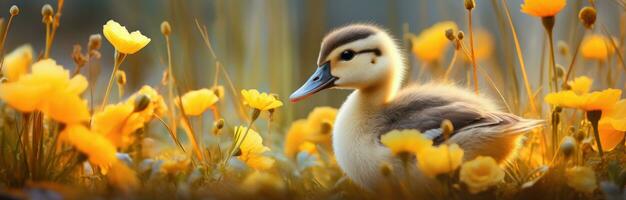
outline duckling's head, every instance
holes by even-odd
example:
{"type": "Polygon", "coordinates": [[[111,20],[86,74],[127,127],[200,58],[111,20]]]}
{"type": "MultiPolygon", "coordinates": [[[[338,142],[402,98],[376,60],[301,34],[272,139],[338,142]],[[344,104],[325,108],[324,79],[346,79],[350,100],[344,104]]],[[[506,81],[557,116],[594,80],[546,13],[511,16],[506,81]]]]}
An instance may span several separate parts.
{"type": "Polygon", "coordinates": [[[377,26],[366,24],[354,24],[337,29],[331,32],[323,39],[317,63],[318,66],[316,71],[307,81],[304,85],[293,93],[289,98],[294,102],[300,100],[322,90],[329,88],[360,89],[365,90],[372,88],[381,88],[389,92],[386,96],[393,96],[400,86],[404,71],[403,58],[392,37],[385,31],[377,26]]]}

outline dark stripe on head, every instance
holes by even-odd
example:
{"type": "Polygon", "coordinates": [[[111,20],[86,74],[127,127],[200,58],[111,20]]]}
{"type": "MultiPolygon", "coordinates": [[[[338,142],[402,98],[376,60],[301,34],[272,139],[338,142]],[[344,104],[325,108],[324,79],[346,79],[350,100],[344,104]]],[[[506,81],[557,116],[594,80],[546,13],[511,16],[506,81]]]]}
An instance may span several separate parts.
{"type": "Polygon", "coordinates": [[[326,36],[322,44],[319,57],[318,64],[325,62],[326,57],[334,50],[339,47],[345,44],[358,40],[366,38],[379,32],[378,28],[368,25],[353,25],[344,27],[332,32],[326,36]]]}

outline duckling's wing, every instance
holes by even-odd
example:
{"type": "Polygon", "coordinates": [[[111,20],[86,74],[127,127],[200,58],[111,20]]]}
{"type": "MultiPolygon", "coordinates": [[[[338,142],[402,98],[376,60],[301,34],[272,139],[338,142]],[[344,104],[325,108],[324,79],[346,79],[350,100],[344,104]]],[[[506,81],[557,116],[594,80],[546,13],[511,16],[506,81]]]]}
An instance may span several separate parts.
{"type": "Polygon", "coordinates": [[[450,142],[459,144],[465,151],[467,155],[466,158],[470,158],[478,155],[486,155],[491,156],[498,160],[504,159],[512,151],[515,139],[522,133],[541,125],[542,121],[536,120],[527,120],[508,113],[483,111],[477,106],[463,102],[441,102],[438,104],[432,104],[427,106],[419,105],[406,104],[402,106],[391,107],[385,110],[383,126],[381,133],[382,134],[395,129],[417,129],[433,140],[434,144],[439,144],[445,142],[445,138],[441,133],[441,124],[443,120],[449,120],[453,123],[454,130],[449,138],[450,142]]]}

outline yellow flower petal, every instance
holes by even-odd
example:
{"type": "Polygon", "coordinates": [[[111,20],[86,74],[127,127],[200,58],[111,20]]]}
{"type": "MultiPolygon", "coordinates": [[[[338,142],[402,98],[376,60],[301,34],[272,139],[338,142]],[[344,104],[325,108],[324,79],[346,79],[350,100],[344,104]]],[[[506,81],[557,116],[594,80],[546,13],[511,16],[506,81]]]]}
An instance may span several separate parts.
{"type": "Polygon", "coordinates": [[[586,76],[580,76],[571,81],[568,81],[568,85],[570,86],[572,91],[573,91],[578,95],[582,95],[587,93],[590,91],[593,81],[593,80],[586,76]]]}
{"type": "Polygon", "coordinates": [[[17,81],[19,77],[27,73],[29,68],[33,61],[33,48],[29,45],[22,45],[10,53],[5,56],[3,61],[2,72],[9,82],[17,81]]]}
{"type": "Polygon", "coordinates": [[[419,169],[427,176],[432,177],[442,174],[450,173],[459,167],[462,161],[464,152],[457,144],[447,145],[448,144],[443,144],[436,147],[431,146],[423,149],[417,154],[418,164],[419,169]]]}
{"type": "Polygon", "coordinates": [[[308,136],[311,133],[307,125],[307,121],[303,119],[296,121],[292,123],[287,132],[285,139],[284,153],[287,157],[291,158],[295,157],[299,150],[300,145],[305,142],[308,136]]]}
{"type": "Polygon", "coordinates": [[[524,0],[524,2],[521,6],[521,11],[526,14],[539,17],[543,17],[554,16],[563,9],[566,5],[566,0],[524,0]]]}
{"type": "Polygon", "coordinates": [[[113,105],[108,105],[101,111],[94,114],[92,124],[92,129],[108,138],[116,147],[125,147],[131,144],[134,139],[132,133],[144,126],[144,121],[138,113],[133,113],[134,108],[133,105],[126,103],[120,103],[113,105]]]}
{"type": "Polygon", "coordinates": [[[266,156],[263,154],[271,150],[268,147],[264,146],[262,137],[255,131],[249,128],[247,135],[245,135],[247,128],[243,126],[238,126],[240,127],[235,127],[235,136],[238,137],[236,142],[241,143],[239,150],[239,154],[238,158],[252,168],[259,170],[263,170],[271,168],[274,162],[272,158],[266,156]]]}
{"type": "Polygon", "coordinates": [[[103,167],[107,167],[117,162],[116,151],[114,146],[105,138],[99,134],[92,132],[82,125],[68,125],[60,134],[60,139],[72,145],[77,149],[87,155],[90,162],[99,166],[103,167]]]}
{"type": "Polygon", "coordinates": [[[445,33],[446,30],[451,29],[455,31],[459,29],[454,22],[450,21],[443,21],[445,22],[440,22],[424,30],[417,36],[411,37],[412,50],[415,56],[420,60],[428,62],[432,62],[442,57],[451,42],[446,38],[445,33]]]}
{"type": "Polygon", "coordinates": [[[385,146],[389,148],[394,155],[399,155],[403,153],[407,153],[411,155],[418,153],[422,150],[432,145],[432,141],[424,137],[419,131],[415,130],[394,130],[381,136],[381,141],[385,146]]]}
{"type": "Polygon", "coordinates": [[[113,20],[109,20],[103,27],[103,33],[105,37],[114,47],[118,51],[125,54],[133,54],[135,53],[147,45],[151,40],[147,37],[143,35],[138,31],[136,31],[129,33],[127,29],[123,26],[113,20]]]}
{"type": "MultiPolygon", "coordinates": [[[[201,90],[196,90],[188,92],[181,97],[183,103],[182,104],[186,115],[196,116],[201,115],[205,111],[212,106],[218,101],[218,97],[216,96],[214,92],[208,89],[199,89],[201,90]]],[[[177,97],[177,104],[179,104],[177,97]]]]}
{"type": "Polygon", "coordinates": [[[51,118],[57,121],[67,124],[71,124],[83,122],[90,120],[90,115],[88,107],[87,102],[83,100],[77,95],[69,93],[58,93],[53,96],[47,97],[49,98],[46,102],[45,106],[41,106],[40,110],[51,118]]]}
{"type": "Polygon", "coordinates": [[[269,94],[265,93],[260,93],[256,90],[253,89],[249,90],[242,90],[241,93],[244,99],[244,105],[246,105],[252,108],[264,111],[277,108],[282,106],[284,104],[279,100],[278,100],[273,96],[269,94]]]}
{"type": "Polygon", "coordinates": [[[137,97],[140,95],[144,95],[149,98],[150,102],[147,107],[143,110],[138,113],[143,118],[145,123],[146,123],[153,119],[153,115],[162,116],[167,112],[167,106],[162,96],[153,88],[145,84],[140,90],[127,99],[126,103],[134,106],[137,97]]]}
{"type": "Polygon", "coordinates": [[[489,157],[478,156],[473,160],[465,163],[461,166],[460,173],[460,180],[467,185],[471,193],[478,193],[486,190],[490,187],[495,185],[501,182],[504,178],[505,173],[504,171],[493,158],[489,157]]]}

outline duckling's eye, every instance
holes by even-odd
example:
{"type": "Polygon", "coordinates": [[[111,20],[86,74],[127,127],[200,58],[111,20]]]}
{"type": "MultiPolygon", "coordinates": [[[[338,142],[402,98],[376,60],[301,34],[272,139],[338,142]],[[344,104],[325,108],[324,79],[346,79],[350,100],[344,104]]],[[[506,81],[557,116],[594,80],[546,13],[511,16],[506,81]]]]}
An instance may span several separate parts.
{"type": "Polygon", "coordinates": [[[340,55],[340,59],[344,61],[348,61],[352,59],[355,55],[356,53],[352,50],[347,50],[343,51],[340,55]]]}

